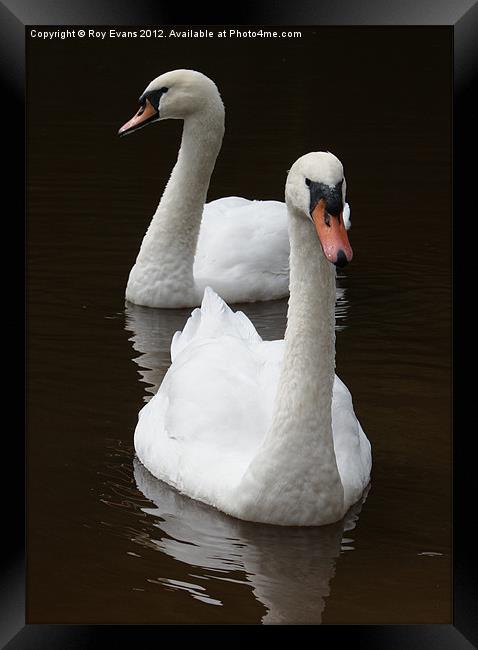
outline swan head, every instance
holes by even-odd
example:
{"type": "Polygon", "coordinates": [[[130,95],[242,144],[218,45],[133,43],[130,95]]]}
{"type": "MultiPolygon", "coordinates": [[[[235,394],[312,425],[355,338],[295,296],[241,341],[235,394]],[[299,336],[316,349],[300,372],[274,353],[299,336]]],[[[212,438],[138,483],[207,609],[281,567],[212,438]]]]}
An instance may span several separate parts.
{"type": "Polygon", "coordinates": [[[287,204],[299,218],[309,219],[314,225],[325,256],[328,260],[338,267],[342,267],[352,260],[353,253],[344,223],[344,214],[346,183],[342,164],[336,156],[329,152],[312,152],[301,157],[292,166],[287,176],[285,195],[287,204]]]}
{"type": "Polygon", "coordinates": [[[192,115],[210,112],[215,110],[223,116],[224,108],[218,89],[213,81],[203,74],[194,70],[180,69],[162,74],[150,82],[139,98],[140,107],[137,113],[118,130],[120,136],[126,135],[156,121],[169,118],[176,119],[185,119],[192,115]]]}

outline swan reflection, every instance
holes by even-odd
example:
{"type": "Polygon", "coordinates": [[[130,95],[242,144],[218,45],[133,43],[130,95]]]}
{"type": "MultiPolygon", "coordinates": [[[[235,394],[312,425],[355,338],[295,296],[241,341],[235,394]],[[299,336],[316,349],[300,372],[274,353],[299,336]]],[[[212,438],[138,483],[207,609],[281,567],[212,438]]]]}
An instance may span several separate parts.
{"type": "Polygon", "coordinates": [[[172,588],[188,591],[195,598],[215,606],[224,605],[210,594],[211,580],[238,582],[251,586],[255,597],[267,610],[261,623],[321,623],[325,600],[330,592],[330,583],[335,574],[336,560],[342,551],[351,550],[349,532],[354,529],[365,498],[351,508],[343,520],[331,525],[319,527],[283,527],[251,523],[230,517],[206,505],[184,496],[157,479],[135,457],[134,462],[134,477],[138,488],[155,507],[142,508],[143,512],[153,518],[154,532],[148,540],[141,536],[134,541],[156,549],[187,565],[191,581],[185,582],[165,578],[159,583],[172,588]]]}

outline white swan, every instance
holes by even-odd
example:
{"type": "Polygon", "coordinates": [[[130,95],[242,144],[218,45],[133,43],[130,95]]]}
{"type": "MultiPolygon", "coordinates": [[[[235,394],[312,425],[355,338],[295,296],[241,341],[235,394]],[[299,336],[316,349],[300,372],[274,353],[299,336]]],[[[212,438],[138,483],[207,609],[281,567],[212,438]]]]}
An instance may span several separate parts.
{"type": "MultiPolygon", "coordinates": [[[[159,76],[149,84],[140,98],[140,108],[137,114],[120,128],[119,135],[125,135],[153,122],[169,118],[184,119],[182,139],[177,161],[143,241],[135,263],[130,272],[126,290],[126,300],[145,306],[173,308],[199,305],[206,286],[211,286],[227,301],[233,303],[277,299],[287,295],[289,286],[287,215],[285,203],[275,201],[254,201],[236,197],[228,197],[205,204],[210,179],[224,134],[224,106],[216,85],[205,75],[193,70],[175,70],[159,76]]],[[[349,224],[349,209],[346,204],[344,211],[345,222],[349,224]]]]}
{"type": "Polygon", "coordinates": [[[333,154],[320,152],[304,155],[291,167],[286,185],[290,241],[290,296],[285,341],[264,342],[243,312],[234,312],[210,289],[206,288],[201,308],[193,311],[182,332],[175,333],[171,347],[172,363],[156,395],[141,409],[135,433],[136,454],[150,472],[187,495],[243,520],[286,525],[320,525],[339,521],[362,494],[369,481],[371,465],[370,445],[354,413],[350,392],[338,377],[334,377],[335,353],[334,313],[335,289],[335,264],[341,265],[353,257],[341,215],[345,193],[342,163],[333,154]]]}

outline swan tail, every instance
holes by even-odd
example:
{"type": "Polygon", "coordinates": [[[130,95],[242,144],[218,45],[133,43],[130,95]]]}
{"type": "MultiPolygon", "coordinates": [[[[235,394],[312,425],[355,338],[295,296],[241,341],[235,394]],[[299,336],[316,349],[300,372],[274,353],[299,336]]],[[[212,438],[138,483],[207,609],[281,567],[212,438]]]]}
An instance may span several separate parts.
{"type": "Polygon", "coordinates": [[[249,318],[241,311],[234,312],[218,294],[211,287],[206,287],[204,293],[203,300],[201,306],[202,322],[204,326],[204,334],[208,337],[218,337],[224,335],[234,336],[238,338],[253,342],[261,342],[262,340],[249,318]]]}
{"type": "Polygon", "coordinates": [[[188,344],[195,336],[199,328],[201,320],[201,309],[199,308],[194,309],[186,323],[183,330],[176,331],[172,338],[170,351],[171,355],[171,360],[173,363],[176,357],[188,344]]]}
{"type": "Polygon", "coordinates": [[[202,339],[218,338],[227,335],[253,342],[258,342],[262,341],[254,326],[243,312],[233,312],[221,297],[211,287],[206,287],[204,293],[201,307],[193,310],[183,330],[174,334],[171,345],[171,358],[173,362],[179,353],[192,342],[202,339]]]}
{"type": "Polygon", "coordinates": [[[209,317],[213,316],[215,318],[220,314],[234,315],[232,311],[226,303],[211,287],[207,286],[204,291],[203,297],[200,310],[205,317],[209,317]]]}

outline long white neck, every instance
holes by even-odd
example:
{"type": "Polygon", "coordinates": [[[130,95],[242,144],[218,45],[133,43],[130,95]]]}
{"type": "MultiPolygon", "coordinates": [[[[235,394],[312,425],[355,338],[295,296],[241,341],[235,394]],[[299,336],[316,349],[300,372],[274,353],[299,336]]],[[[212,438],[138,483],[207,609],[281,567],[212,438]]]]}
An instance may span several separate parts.
{"type": "MultiPolygon", "coordinates": [[[[325,257],[311,221],[289,209],[290,265],[290,295],[285,339],[286,347],[275,405],[275,415],[269,436],[280,439],[286,434],[289,438],[292,423],[303,443],[334,451],[331,424],[331,405],[335,363],[335,268],[325,257]]],[[[294,441],[300,441],[294,433],[294,441]]]]}
{"type": "Polygon", "coordinates": [[[282,517],[289,522],[294,521],[294,507],[299,511],[297,524],[322,524],[337,520],[343,515],[343,489],[337,467],[332,434],[332,396],[335,362],[334,308],[335,304],[335,268],[325,257],[312,223],[289,207],[290,264],[290,296],[285,340],[286,348],[275,403],[272,423],[259,452],[248,470],[248,477],[260,492],[258,507],[270,509],[276,522],[282,517]]]}
{"type": "Polygon", "coordinates": [[[178,291],[184,292],[193,288],[193,265],[203,210],[211,176],[224,134],[224,109],[221,101],[202,113],[187,117],[184,122],[181,144],[177,161],[141,246],[136,262],[138,264],[153,264],[155,269],[155,282],[167,281],[169,290],[177,285],[178,291]]]}

